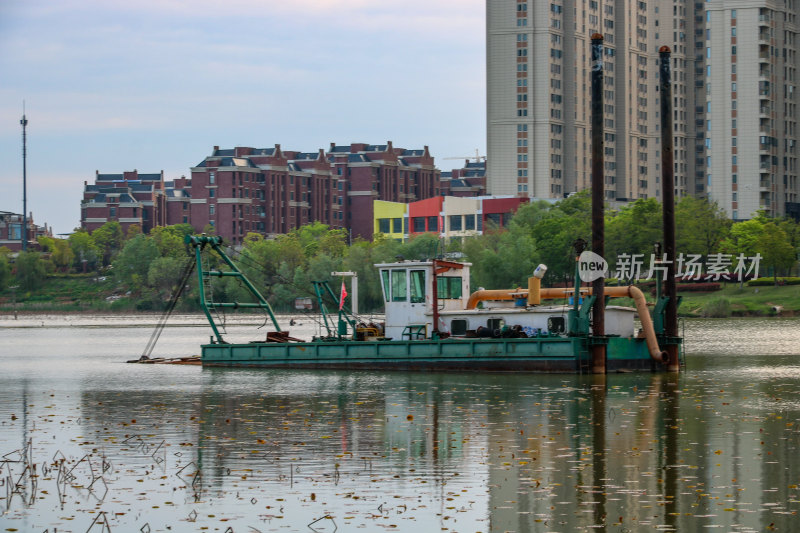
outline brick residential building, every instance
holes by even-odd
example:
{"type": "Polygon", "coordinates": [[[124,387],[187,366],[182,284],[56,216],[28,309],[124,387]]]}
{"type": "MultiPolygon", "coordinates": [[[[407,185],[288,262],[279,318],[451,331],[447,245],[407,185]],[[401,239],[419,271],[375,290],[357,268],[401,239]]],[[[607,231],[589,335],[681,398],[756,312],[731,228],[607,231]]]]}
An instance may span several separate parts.
{"type": "Polygon", "coordinates": [[[441,196],[471,197],[486,196],[486,160],[484,160],[472,161],[466,160],[463,168],[441,173],[440,192],[441,196]]]}
{"type": "Polygon", "coordinates": [[[140,174],[136,171],[119,174],[96,174],[95,184],[85,184],[81,218],[81,226],[92,231],[110,220],[118,220],[125,230],[137,223],[147,233],[153,226],[190,223],[197,232],[213,225],[214,232],[233,244],[240,244],[248,233],[253,232],[267,236],[287,233],[301,226],[317,221],[334,228],[347,228],[352,238],[371,239],[373,234],[373,199],[405,203],[439,196],[441,176],[427,147],[413,150],[394,147],[390,141],[383,145],[356,143],[345,145],[331,144],[329,151],[304,152],[283,150],[279,144],[271,148],[236,147],[231,149],[214,148],[212,153],[191,169],[191,176],[164,182],[163,174],[140,174]]]}
{"type": "Polygon", "coordinates": [[[353,238],[371,239],[373,232],[373,200],[377,199],[407,203],[411,201],[438,196],[440,175],[427,148],[412,150],[394,147],[390,141],[383,145],[356,143],[345,145],[331,144],[329,151],[305,152],[283,150],[279,144],[271,148],[238,147],[231,149],[214,148],[213,153],[192,169],[190,196],[191,223],[198,232],[211,223],[217,234],[234,243],[240,243],[249,231],[269,235],[286,233],[308,223],[319,221],[333,228],[347,228],[353,238]]]}
{"type": "MultiPolygon", "coordinates": [[[[23,215],[21,214],[4,211],[0,211],[0,247],[5,247],[14,252],[22,251],[23,215]]],[[[37,226],[34,222],[32,213],[29,213],[27,220],[28,232],[27,230],[28,250],[33,250],[38,249],[38,237],[45,236],[52,237],[52,229],[45,224],[44,226],[37,226]]]]}
{"type": "Polygon", "coordinates": [[[95,184],[84,183],[84,193],[81,205],[81,227],[91,232],[109,221],[117,220],[125,233],[131,225],[138,225],[146,233],[156,226],[168,224],[167,215],[164,177],[162,172],[145,174],[135,170],[116,174],[102,174],[96,171],[95,184]]]}
{"type": "Polygon", "coordinates": [[[336,194],[336,180],[331,179],[331,169],[321,149],[318,153],[284,152],[278,144],[271,148],[238,147],[231,149],[214,148],[213,153],[191,169],[190,199],[191,211],[190,221],[198,232],[208,225],[214,226],[216,234],[233,243],[241,243],[247,233],[252,232],[266,235],[286,233],[309,222],[318,221],[333,227],[341,227],[338,204],[333,205],[336,194]]]}

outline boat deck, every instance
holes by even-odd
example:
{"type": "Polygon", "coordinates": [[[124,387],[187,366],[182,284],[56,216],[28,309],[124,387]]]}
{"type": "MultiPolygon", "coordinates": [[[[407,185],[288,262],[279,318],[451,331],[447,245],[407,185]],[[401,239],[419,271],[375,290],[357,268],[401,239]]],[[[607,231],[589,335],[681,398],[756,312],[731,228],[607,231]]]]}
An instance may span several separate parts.
{"type": "Polygon", "coordinates": [[[590,348],[592,343],[601,342],[607,345],[607,366],[609,371],[658,371],[661,366],[650,358],[644,339],[606,337],[597,341],[588,336],[574,337],[561,336],[532,338],[451,338],[440,340],[300,342],[291,343],[207,344],[202,346],[202,362],[203,366],[278,368],[397,370],[416,371],[480,371],[562,373],[580,373],[588,371],[591,359],[590,348]]]}

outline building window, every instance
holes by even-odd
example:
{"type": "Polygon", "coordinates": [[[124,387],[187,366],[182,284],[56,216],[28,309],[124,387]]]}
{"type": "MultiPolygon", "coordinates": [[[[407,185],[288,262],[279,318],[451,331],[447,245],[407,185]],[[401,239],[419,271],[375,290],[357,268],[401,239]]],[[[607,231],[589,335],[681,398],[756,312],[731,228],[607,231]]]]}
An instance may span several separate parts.
{"type": "Polygon", "coordinates": [[[439,231],[438,226],[438,217],[436,216],[430,216],[432,217],[428,217],[428,231],[433,232],[437,232],[439,231]]]}
{"type": "Polygon", "coordinates": [[[474,230],[475,228],[475,219],[476,215],[472,214],[468,214],[470,215],[465,215],[464,220],[465,224],[464,229],[467,230],[474,230]]]}
{"type": "Polygon", "coordinates": [[[215,189],[209,189],[209,198],[214,198],[215,196],[215,189]]]}
{"type": "Polygon", "coordinates": [[[215,172],[211,171],[213,172],[209,172],[209,184],[215,184],[215,172]]]}
{"type": "Polygon", "coordinates": [[[116,218],[117,214],[117,209],[113,207],[112,206],[109,210],[109,218],[116,218]]]}
{"type": "Polygon", "coordinates": [[[382,218],[378,220],[379,232],[382,233],[386,234],[390,233],[390,219],[386,218],[382,218]]]}
{"type": "Polygon", "coordinates": [[[395,233],[402,233],[403,229],[402,224],[402,219],[400,218],[393,218],[392,221],[392,232],[395,233]]]}
{"type": "Polygon", "coordinates": [[[209,207],[209,215],[211,216],[215,215],[215,204],[210,204],[209,207]]]}
{"type": "Polygon", "coordinates": [[[413,217],[413,231],[416,233],[420,233],[425,232],[425,217],[413,217]]]}
{"type": "Polygon", "coordinates": [[[450,231],[462,231],[462,215],[450,215],[449,219],[450,225],[450,231]]]}

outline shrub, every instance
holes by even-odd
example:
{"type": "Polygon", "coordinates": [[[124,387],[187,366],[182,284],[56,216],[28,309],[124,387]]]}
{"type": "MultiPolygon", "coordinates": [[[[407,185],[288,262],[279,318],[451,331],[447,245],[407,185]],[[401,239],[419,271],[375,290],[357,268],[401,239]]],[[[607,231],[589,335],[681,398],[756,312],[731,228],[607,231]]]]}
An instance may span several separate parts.
{"type": "Polygon", "coordinates": [[[677,284],[675,289],[679,292],[710,292],[717,291],[721,289],[721,283],[692,283],[690,284],[677,284]]]}
{"type": "MultiPolygon", "coordinates": [[[[773,286],[775,283],[775,279],[772,277],[762,277],[748,281],[748,286],[773,286]]],[[[778,285],[800,285],[800,277],[778,277],[777,280],[778,285]]]]}
{"type": "Polygon", "coordinates": [[[712,318],[727,318],[731,316],[731,305],[729,300],[725,298],[717,298],[706,303],[702,309],[702,316],[712,318]]]}

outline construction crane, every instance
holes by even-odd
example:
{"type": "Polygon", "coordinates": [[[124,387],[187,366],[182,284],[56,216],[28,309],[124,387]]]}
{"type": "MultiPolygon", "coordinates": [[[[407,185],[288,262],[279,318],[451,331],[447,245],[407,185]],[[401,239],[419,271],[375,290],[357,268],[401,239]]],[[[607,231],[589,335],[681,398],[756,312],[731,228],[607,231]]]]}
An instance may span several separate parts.
{"type": "Polygon", "coordinates": [[[475,162],[480,162],[481,160],[486,161],[486,156],[479,153],[479,149],[475,148],[475,156],[455,157],[451,157],[441,158],[444,160],[467,160],[474,159],[475,162]]]}

